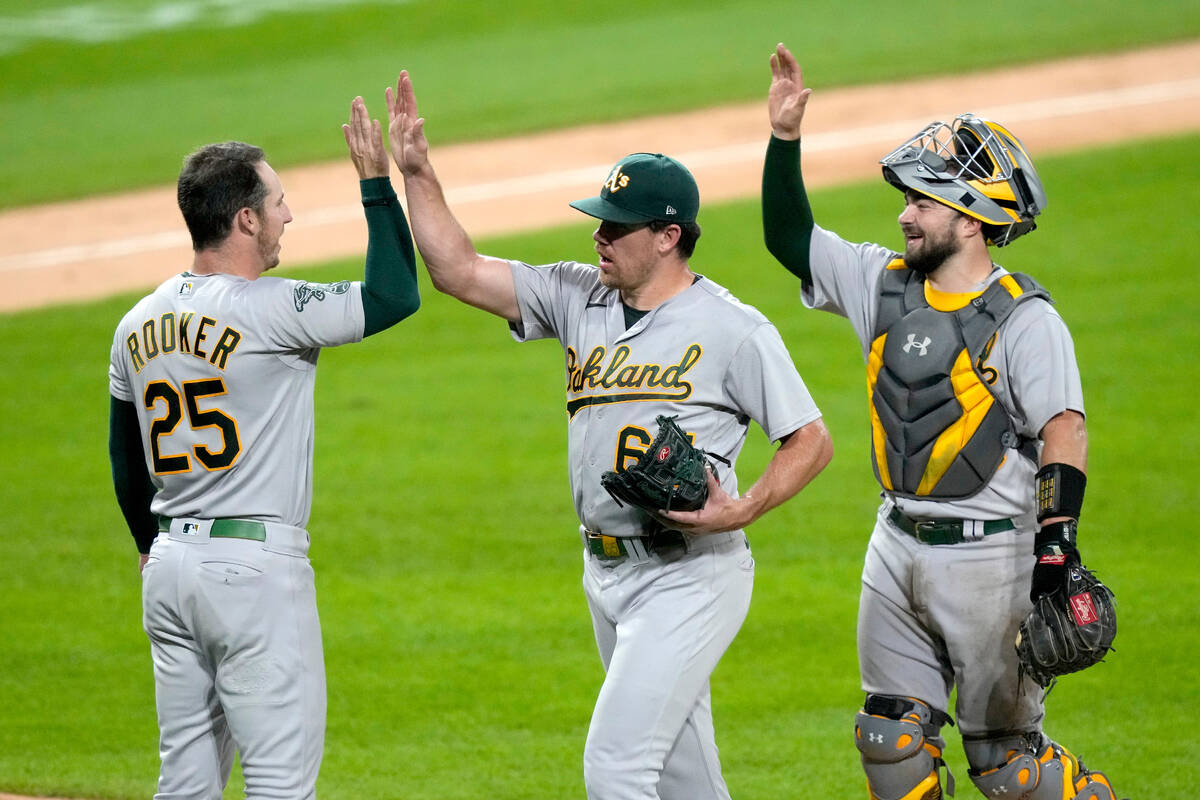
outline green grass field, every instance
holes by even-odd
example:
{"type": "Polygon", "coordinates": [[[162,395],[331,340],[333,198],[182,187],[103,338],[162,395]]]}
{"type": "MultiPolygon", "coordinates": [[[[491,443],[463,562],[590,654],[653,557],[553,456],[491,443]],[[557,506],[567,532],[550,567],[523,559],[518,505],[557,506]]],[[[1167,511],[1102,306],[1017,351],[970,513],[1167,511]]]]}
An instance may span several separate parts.
{"type": "MultiPolygon", "coordinates": [[[[514,345],[501,322],[434,293],[425,280],[423,310],[390,332],[324,354],[317,389],[316,497],[311,521],[329,680],[329,727],[320,791],[324,798],[555,800],[582,796],[581,755],[588,717],[602,676],[579,583],[579,553],[566,479],[561,353],[553,342],[514,345]]],[[[1042,229],[997,256],[1007,267],[1031,272],[1054,294],[1075,338],[1089,411],[1090,477],[1080,542],[1084,556],[1118,592],[1121,630],[1110,662],[1062,681],[1049,698],[1049,732],[1113,777],[1122,795],[1145,800],[1191,799],[1200,780],[1200,744],[1191,730],[1198,671],[1200,580],[1186,514],[1200,503],[1193,355],[1200,347],[1193,257],[1199,242],[1178,201],[1196,193],[1189,165],[1200,141],[1193,136],[1038,162],[1051,199],[1042,229]]],[[[134,296],[60,309],[0,315],[7,391],[0,395],[0,444],[10,456],[0,469],[5,571],[0,600],[0,790],[70,797],[137,798],[151,795],[157,770],[156,731],[148,647],[140,627],[135,551],[113,500],[106,451],[106,364],[112,329],[134,296]]],[[[702,210],[704,233],[693,265],[775,319],[834,433],[836,460],[807,491],[750,529],[759,567],[750,618],[713,678],[715,713],[727,780],[738,800],[865,796],[851,729],[858,702],[854,625],[859,569],[878,495],[868,467],[862,364],[846,322],[799,308],[797,284],[763,249],[756,200],[702,210]]],[[[898,193],[874,183],[813,194],[818,221],[848,238],[897,243],[898,193]]],[[[485,252],[542,263],[563,258],[591,260],[589,225],[479,243],[485,252]]],[[[745,481],[754,479],[769,453],[756,428],[739,466],[745,481]]],[[[955,732],[947,731],[960,797],[974,797],[955,732]]],[[[362,267],[353,261],[302,271],[308,279],[354,278],[362,267]]]]}
{"type": "Polygon", "coordinates": [[[1001,7],[965,13],[930,3],[899,6],[889,0],[789,4],[771,0],[723,0],[699,4],[668,0],[611,0],[598,4],[516,0],[488,4],[462,0],[355,2],[348,0],[240,3],[211,0],[0,0],[0,208],[156,184],[177,173],[182,154],[206,142],[235,138],[263,145],[277,166],[344,156],[337,130],[355,93],[376,101],[401,68],[411,69],[432,124],[430,136],[443,143],[760,98],[769,80],[766,61],[776,41],[786,41],[801,58],[811,85],[825,87],[985,69],[1023,62],[1200,36],[1195,0],[1159,0],[1130,13],[1124,0],[1010,0],[1001,7]]]}

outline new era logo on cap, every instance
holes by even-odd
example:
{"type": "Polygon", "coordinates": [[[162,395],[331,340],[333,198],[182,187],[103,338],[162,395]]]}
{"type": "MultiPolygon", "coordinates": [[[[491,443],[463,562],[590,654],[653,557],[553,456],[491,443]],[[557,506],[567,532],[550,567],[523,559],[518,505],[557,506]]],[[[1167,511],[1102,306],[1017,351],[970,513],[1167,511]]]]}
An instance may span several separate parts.
{"type": "Polygon", "coordinates": [[[625,157],[613,168],[604,182],[599,195],[574,202],[569,205],[588,215],[611,222],[630,224],[660,220],[675,222],[694,222],[699,211],[699,197],[697,185],[691,173],[679,162],[662,154],[636,153],[625,157]]]}

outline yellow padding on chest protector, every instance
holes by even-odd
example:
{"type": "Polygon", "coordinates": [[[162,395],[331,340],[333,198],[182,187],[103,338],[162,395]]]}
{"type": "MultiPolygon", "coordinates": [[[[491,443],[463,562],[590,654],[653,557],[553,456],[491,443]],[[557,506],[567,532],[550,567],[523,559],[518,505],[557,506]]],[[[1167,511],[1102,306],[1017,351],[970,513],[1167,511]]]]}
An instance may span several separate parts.
{"type": "Polygon", "coordinates": [[[928,462],[916,491],[916,495],[928,495],[946,473],[959,453],[975,433],[994,403],[994,397],[981,381],[972,367],[970,354],[964,349],[956,360],[950,376],[955,396],[962,408],[962,416],[939,435],[934,445],[928,462]]]}
{"type": "Polygon", "coordinates": [[[874,392],[879,372],[883,365],[882,354],[888,334],[884,333],[873,342],[868,358],[867,373],[867,396],[872,432],[872,444],[875,454],[880,483],[885,490],[893,490],[893,486],[888,467],[885,447],[886,433],[880,420],[873,401],[874,392]]]}

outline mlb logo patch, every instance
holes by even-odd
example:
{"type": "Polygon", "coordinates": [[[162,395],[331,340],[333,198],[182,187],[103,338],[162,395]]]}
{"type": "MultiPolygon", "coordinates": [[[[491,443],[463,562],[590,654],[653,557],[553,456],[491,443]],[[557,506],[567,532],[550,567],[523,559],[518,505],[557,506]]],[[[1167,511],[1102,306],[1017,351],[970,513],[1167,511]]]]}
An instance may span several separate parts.
{"type": "Polygon", "coordinates": [[[1091,593],[1085,592],[1070,597],[1069,602],[1076,625],[1082,627],[1098,621],[1098,616],[1091,593]]]}

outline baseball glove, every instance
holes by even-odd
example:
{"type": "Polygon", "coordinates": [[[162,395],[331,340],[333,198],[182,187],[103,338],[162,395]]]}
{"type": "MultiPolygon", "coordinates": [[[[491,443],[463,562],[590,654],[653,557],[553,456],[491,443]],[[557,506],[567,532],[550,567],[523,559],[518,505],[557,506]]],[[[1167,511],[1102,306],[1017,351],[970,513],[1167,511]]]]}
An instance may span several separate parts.
{"type": "Polygon", "coordinates": [[[1082,670],[1102,660],[1110,649],[1116,633],[1115,599],[1111,590],[1083,565],[1074,563],[1065,570],[1065,582],[1054,591],[1040,598],[1020,626],[1016,640],[1021,675],[1027,674],[1045,689],[1054,683],[1058,676],[1082,670]]]}
{"type": "Polygon", "coordinates": [[[704,506],[708,493],[705,469],[706,453],[692,445],[673,417],[659,416],[655,419],[659,426],[658,432],[651,444],[637,462],[619,471],[605,471],[601,477],[601,484],[620,505],[629,504],[653,513],[662,510],[695,510],[704,506]]]}

